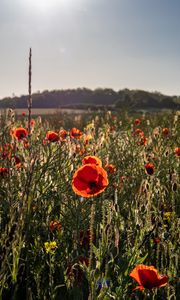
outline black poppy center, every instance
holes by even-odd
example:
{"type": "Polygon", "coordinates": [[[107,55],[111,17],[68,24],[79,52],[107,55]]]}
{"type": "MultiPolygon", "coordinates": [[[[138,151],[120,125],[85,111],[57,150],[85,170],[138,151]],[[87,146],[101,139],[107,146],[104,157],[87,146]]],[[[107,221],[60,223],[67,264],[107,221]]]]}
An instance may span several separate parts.
{"type": "Polygon", "coordinates": [[[19,138],[21,139],[25,137],[25,132],[24,134],[23,132],[19,134],[19,138]]]}
{"type": "Polygon", "coordinates": [[[97,188],[97,182],[95,181],[91,181],[90,183],[89,181],[89,186],[91,190],[95,188],[97,188]]]}
{"type": "Polygon", "coordinates": [[[154,171],[152,167],[148,167],[147,169],[147,173],[150,175],[152,175],[154,171]]]}

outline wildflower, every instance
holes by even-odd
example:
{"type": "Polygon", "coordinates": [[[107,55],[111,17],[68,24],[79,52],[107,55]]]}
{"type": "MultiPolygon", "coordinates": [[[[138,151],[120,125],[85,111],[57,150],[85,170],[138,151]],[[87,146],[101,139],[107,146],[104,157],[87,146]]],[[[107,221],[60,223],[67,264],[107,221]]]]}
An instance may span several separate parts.
{"type": "Polygon", "coordinates": [[[140,125],[141,121],[140,119],[135,119],[134,122],[135,125],[140,125]]]}
{"type": "Polygon", "coordinates": [[[88,164],[92,164],[99,165],[101,168],[102,166],[102,162],[98,157],[94,156],[87,156],[83,158],[82,163],[84,165],[88,164]]]}
{"type": "Polygon", "coordinates": [[[10,158],[14,161],[15,166],[19,168],[20,166],[21,168],[21,160],[19,159],[20,158],[15,155],[10,158]]]}
{"type": "Polygon", "coordinates": [[[46,135],[46,140],[50,141],[51,142],[55,142],[59,140],[59,137],[57,133],[53,131],[48,131],[46,135]]]}
{"type": "Polygon", "coordinates": [[[5,168],[1,167],[0,170],[0,176],[4,177],[4,175],[8,174],[8,168],[5,168]]]}
{"type": "Polygon", "coordinates": [[[56,231],[54,230],[61,231],[62,226],[60,222],[56,220],[54,220],[50,222],[50,228],[51,232],[56,231]]]}
{"type": "Polygon", "coordinates": [[[99,194],[103,192],[108,185],[108,182],[107,173],[102,167],[94,165],[95,164],[86,164],[78,169],[75,173],[73,177],[72,184],[72,188],[75,193],[83,197],[91,197],[99,194]]]}
{"type": "Polygon", "coordinates": [[[72,128],[69,133],[71,138],[75,139],[74,138],[80,139],[80,138],[82,135],[82,131],[80,131],[80,130],[76,128],[72,128]]]}
{"type": "Polygon", "coordinates": [[[67,135],[68,137],[68,133],[65,129],[61,129],[59,132],[59,136],[61,141],[63,142],[66,141],[67,135]]]}
{"type": "Polygon", "coordinates": [[[153,240],[154,244],[159,244],[161,242],[161,238],[157,236],[158,237],[154,237],[153,240]]]}
{"type": "Polygon", "coordinates": [[[134,136],[144,135],[144,133],[141,129],[137,128],[134,132],[134,136]]]}
{"type": "Polygon", "coordinates": [[[26,116],[26,112],[22,112],[22,116],[26,116]]]}
{"type": "Polygon", "coordinates": [[[37,122],[33,119],[32,118],[30,123],[31,127],[34,127],[36,123],[37,122]]]}
{"type": "Polygon", "coordinates": [[[167,211],[168,212],[164,212],[163,216],[163,220],[169,222],[172,220],[175,215],[175,212],[167,211]]]}
{"type": "Polygon", "coordinates": [[[55,250],[57,249],[57,245],[56,241],[51,241],[53,242],[46,242],[45,241],[44,246],[46,253],[49,253],[54,254],[55,250]]]}
{"type": "Polygon", "coordinates": [[[138,145],[147,145],[148,142],[148,138],[147,138],[143,135],[138,136],[140,137],[140,139],[138,143],[138,145]]]}
{"type": "Polygon", "coordinates": [[[22,140],[28,136],[28,132],[25,128],[21,127],[13,129],[11,131],[12,138],[13,137],[18,140],[22,140]]]}
{"type": "Polygon", "coordinates": [[[167,128],[163,128],[162,131],[163,135],[166,136],[169,134],[169,129],[167,128]]]}
{"type": "Polygon", "coordinates": [[[130,274],[131,277],[136,280],[139,285],[134,289],[138,289],[142,290],[145,288],[149,289],[150,290],[154,288],[161,287],[166,285],[168,280],[168,276],[158,274],[158,272],[155,268],[154,266],[138,265],[132,270],[132,271],[130,274]]]}
{"type": "Polygon", "coordinates": [[[147,174],[152,175],[153,175],[155,167],[152,163],[147,163],[145,166],[145,167],[147,174]]]}
{"type": "Polygon", "coordinates": [[[180,156],[180,148],[176,147],[174,151],[174,152],[176,156],[180,156]]]}
{"type": "Polygon", "coordinates": [[[110,173],[112,174],[116,173],[116,167],[112,164],[106,164],[104,168],[110,173]]]}

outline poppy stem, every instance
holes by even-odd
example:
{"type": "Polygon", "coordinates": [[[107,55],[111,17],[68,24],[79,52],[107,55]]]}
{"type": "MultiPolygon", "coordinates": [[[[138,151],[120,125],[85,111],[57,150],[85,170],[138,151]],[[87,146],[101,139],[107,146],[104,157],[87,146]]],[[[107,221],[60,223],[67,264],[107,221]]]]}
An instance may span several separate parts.
{"type": "Polygon", "coordinates": [[[94,201],[92,201],[91,206],[90,223],[90,251],[89,268],[90,279],[89,286],[89,295],[88,300],[92,300],[95,298],[93,297],[94,291],[93,293],[94,287],[93,283],[94,281],[92,277],[92,273],[91,269],[92,269],[93,251],[93,234],[94,220],[95,210],[95,206],[94,201]]]}
{"type": "Polygon", "coordinates": [[[93,252],[93,233],[94,221],[95,205],[93,201],[92,202],[91,207],[90,222],[90,257],[89,266],[90,270],[92,266],[93,252]]]}

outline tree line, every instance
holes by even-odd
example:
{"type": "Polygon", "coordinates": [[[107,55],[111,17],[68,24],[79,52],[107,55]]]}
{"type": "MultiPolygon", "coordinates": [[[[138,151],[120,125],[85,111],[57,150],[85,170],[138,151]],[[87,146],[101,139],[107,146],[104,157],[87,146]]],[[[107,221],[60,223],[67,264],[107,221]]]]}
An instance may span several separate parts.
{"type": "MultiPolygon", "coordinates": [[[[70,108],[80,108],[85,109],[90,108],[103,107],[111,109],[129,109],[133,110],[148,109],[165,109],[180,110],[180,97],[176,96],[170,96],[164,95],[158,92],[151,92],[140,90],[132,90],[126,89],[115,91],[109,88],[98,88],[93,90],[86,88],[78,88],[76,89],[54,90],[50,91],[46,90],[42,92],[37,92],[32,95],[33,104],[33,108],[59,108],[63,107],[70,108]]],[[[7,97],[0,100],[0,108],[26,108],[28,96],[26,94],[21,96],[7,97]]]]}

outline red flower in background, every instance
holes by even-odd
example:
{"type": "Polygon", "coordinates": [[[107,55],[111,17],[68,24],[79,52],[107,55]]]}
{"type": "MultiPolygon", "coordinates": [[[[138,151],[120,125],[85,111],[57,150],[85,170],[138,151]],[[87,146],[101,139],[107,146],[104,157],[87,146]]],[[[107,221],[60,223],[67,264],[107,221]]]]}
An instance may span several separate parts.
{"type": "Polygon", "coordinates": [[[0,170],[0,174],[3,178],[4,176],[4,175],[8,174],[8,169],[6,168],[2,168],[1,166],[0,170]]]}
{"type": "Polygon", "coordinates": [[[50,222],[50,228],[51,232],[56,231],[54,230],[61,231],[62,227],[61,223],[59,221],[55,220],[54,220],[50,222]]]}
{"type": "Polygon", "coordinates": [[[153,240],[154,244],[159,244],[161,242],[161,238],[157,236],[158,237],[154,237],[153,240]]]}
{"type": "Polygon", "coordinates": [[[13,137],[18,140],[22,140],[28,136],[28,132],[25,128],[21,127],[13,129],[11,131],[12,138],[13,137]]]}
{"type": "Polygon", "coordinates": [[[144,135],[144,133],[141,129],[137,128],[134,132],[134,136],[143,135],[144,135]]]}
{"type": "Polygon", "coordinates": [[[88,164],[92,164],[99,165],[101,167],[102,166],[102,162],[98,157],[94,156],[87,156],[83,158],[82,163],[84,165],[88,164]]]}
{"type": "Polygon", "coordinates": [[[69,133],[71,138],[75,139],[74,138],[80,139],[80,138],[82,135],[82,131],[80,131],[80,130],[76,128],[72,128],[69,133]]]}
{"type": "Polygon", "coordinates": [[[146,138],[144,133],[141,129],[137,128],[134,132],[134,137],[135,135],[138,139],[138,140],[137,144],[140,145],[146,145],[148,143],[148,139],[146,138]]]}
{"type": "Polygon", "coordinates": [[[147,163],[145,166],[145,167],[147,174],[152,175],[153,175],[155,167],[152,163],[147,163]]]}
{"type": "Polygon", "coordinates": [[[110,173],[112,174],[116,173],[116,167],[112,164],[106,164],[104,168],[110,173]]]}
{"type": "Polygon", "coordinates": [[[140,140],[138,141],[138,145],[147,145],[148,141],[148,137],[147,139],[143,134],[141,137],[140,135],[140,140]]]}
{"type": "Polygon", "coordinates": [[[68,135],[68,133],[65,129],[61,129],[59,132],[59,134],[60,140],[64,142],[64,140],[65,142],[68,135]]]}
{"type": "Polygon", "coordinates": [[[108,182],[107,173],[102,167],[94,165],[95,164],[86,164],[78,169],[75,173],[73,177],[72,184],[72,188],[75,193],[83,197],[92,197],[97,195],[103,192],[108,185],[108,182]]]}
{"type": "Polygon", "coordinates": [[[30,123],[31,127],[34,127],[36,123],[37,122],[33,119],[32,118],[30,123]]]}
{"type": "Polygon", "coordinates": [[[134,124],[136,125],[140,125],[141,124],[141,120],[137,118],[137,119],[134,120],[134,124]]]}
{"type": "Polygon", "coordinates": [[[55,142],[59,140],[59,136],[56,132],[52,131],[48,131],[46,135],[46,140],[50,141],[51,142],[55,142]]]}
{"type": "Polygon", "coordinates": [[[169,129],[167,128],[163,128],[162,131],[163,135],[166,136],[169,134],[169,129]]]}
{"type": "Polygon", "coordinates": [[[21,160],[19,159],[20,158],[15,155],[10,158],[15,161],[14,162],[14,163],[16,167],[20,167],[21,165],[21,160]]]}
{"type": "Polygon", "coordinates": [[[176,156],[180,156],[180,148],[176,147],[174,151],[174,152],[176,156]]]}
{"type": "Polygon", "coordinates": [[[168,278],[166,275],[162,275],[158,274],[158,272],[155,268],[154,266],[138,265],[137,265],[130,274],[131,277],[136,280],[139,285],[139,286],[136,287],[136,289],[144,290],[142,289],[146,288],[150,290],[154,288],[165,286],[167,284],[168,278]]]}

